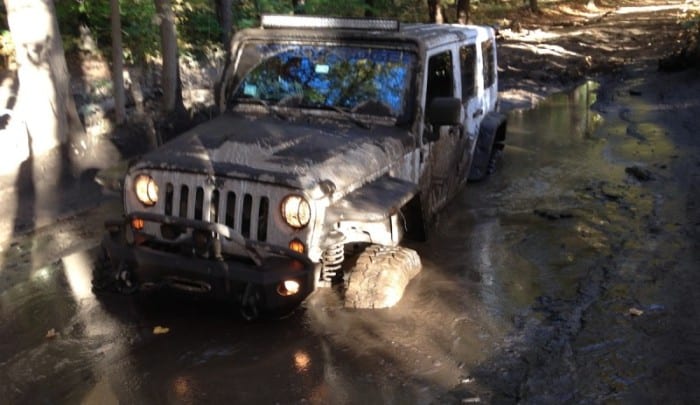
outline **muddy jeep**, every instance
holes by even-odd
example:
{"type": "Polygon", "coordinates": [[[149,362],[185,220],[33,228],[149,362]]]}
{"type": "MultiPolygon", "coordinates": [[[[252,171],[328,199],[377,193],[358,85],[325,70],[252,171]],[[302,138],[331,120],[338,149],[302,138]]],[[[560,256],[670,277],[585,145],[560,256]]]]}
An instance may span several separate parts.
{"type": "Polygon", "coordinates": [[[423,237],[435,213],[447,203],[468,180],[481,180],[492,172],[505,140],[506,118],[497,111],[497,65],[494,29],[478,26],[403,24],[393,20],[264,15],[261,28],[240,31],[231,42],[231,56],[217,93],[220,116],[185,133],[131,165],[124,180],[124,218],[107,222],[108,231],[103,242],[105,264],[95,273],[95,287],[110,285],[124,291],[161,286],[235,299],[246,317],[255,317],[263,310],[288,310],[299,305],[315,288],[343,283],[346,307],[373,308],[393,306],[401,297],[406,285],[422,268],[417,252],[398,245],[407,237],[423,237]]]}

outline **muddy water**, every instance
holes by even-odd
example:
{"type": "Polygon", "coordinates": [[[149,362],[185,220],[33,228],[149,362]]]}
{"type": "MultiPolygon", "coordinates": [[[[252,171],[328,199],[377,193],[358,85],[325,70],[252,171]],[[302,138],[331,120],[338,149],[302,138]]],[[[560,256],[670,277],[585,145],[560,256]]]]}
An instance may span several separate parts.
{"type": "MultiPolygon", "coordinates": [[[[605,398],[596,395],[612,386],[623,387],[636,370],[623,358],[611,363],[600,350],[620,345],[618,337],[601,337],[583,327],[583,319],[593,324],[601,318],[590,316],[604,311],[593,303],[613,287],[606,304],[623,314],[629,307],[625,283],[609,284],[611,268],[634,273],[636,263],[648,257],[633,254],[648,245],[627,235],[645,234],[659,201],[630,178],[617,157],[651,152],[633,136],[660,136],[656,128],[640,124],[632,109],[609,123],[588,108],[596,101],[596,83],[587,83],[568,94],[555,95],[534,110],[510,113],[508,144],[500,171],[486,182],[469,185],[440,216],[428,242],[414,245],[423,259],[424,270],[410,285],[398,307],[379,311],[352,311],[344,309],[337,295],[326,289],[312,296],[301,309],[285,319],[248,323],[235,318],[223,304],[162,294],[131,297],[109,296],[98,299],[90,292],[91,257],[95,250],[79,250],[51,263],[27,259],[26,254],[5,250],[0,293],[0,397],[4,403],[316,403],[450,403],[503,401],[562,402],[577,398],[605,398]],[[600,373],[583,368],[572,376],[570,364],[585,358],[590,355],[605,366],[600,373]],[[577,374],[600,383],[573,397],[577,374]],[[629,258],[619,263],[610,258],[622,252],[629,258]],[[154,333],[157,326],[167,328],[167,333],[154,333]]],[[[11,247],[19,252],[41,245],[47,235],[36,235],[11,247]]],[[[66,226],[75,239],[98,241],[94,235],[66,226]]],[[[97,224],[86,223],[85,229],[100,228],[97,224]]]]}

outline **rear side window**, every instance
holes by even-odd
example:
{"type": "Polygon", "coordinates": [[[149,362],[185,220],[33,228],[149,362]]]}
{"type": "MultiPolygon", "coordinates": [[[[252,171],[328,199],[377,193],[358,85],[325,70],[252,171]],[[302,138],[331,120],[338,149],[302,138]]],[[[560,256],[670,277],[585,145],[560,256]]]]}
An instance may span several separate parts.
{"type": "Polygon", "coordinates": [[[489,40],[482,43],[483,67],[483,74],[484,88],[487,88],[491,86],[495,83],[496,68],[495,63],[495,54],[494,56],[495,48],[493,42],[493,40],[489,40]]]}
{"type": "Polygon", "coordinates": [[[468,99],[474,96],[476,88],[475,89],[476,55],[476,45],[468,45],[460,48],[460,62],[461,72],[462,94],[462,99],[466,101],[468,99]]]}
{"type": "Polygon", "coordinates": [[[426,95],[426,105],[429,105],[432,100],[437,97],[454,97],[454,86],[452,53],[449,51],[434,55],[430,58],[428,64],[428,75],[426,95]]]}

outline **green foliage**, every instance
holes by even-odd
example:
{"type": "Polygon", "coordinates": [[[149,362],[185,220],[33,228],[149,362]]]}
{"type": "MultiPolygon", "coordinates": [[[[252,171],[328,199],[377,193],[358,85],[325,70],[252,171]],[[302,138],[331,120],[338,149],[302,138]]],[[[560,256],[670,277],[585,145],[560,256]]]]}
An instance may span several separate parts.
{"type": "Polygon", "coordinates": [[[217,19],[213,0],[178,0],[174,5],[174,9],[177,17],[179,46],[180,51],[191,54],[195,56],[201,56],[206,54],[205,49],[216,46],[220,46],[219,42],[222,34],[222,30],[217,19]]]}
{"type": "Polygon", "coordinates": [[[0,67],[5,68],[9,67],[10,64],[14,57],[15,51],[14,43],[11,36],[10,31],[2,30],[0,33],[0,67]]]}
{"type": "MultiPolygon", "coordinates": [[[[111,44],[110,23],[110,6],[108,0],[87,0],[69,1],[56,1],[56,11],[60,29],[67,49],[74,49],[76,44],[81,42],[80,26],[86,28],[91,34],[99,49],[106,53],[110,51],[111,44]]],[[[136,62],[143,61],[147,55],[154,55],[159,48],[157,28],[154,24],[155,7],[153,0],[120,0],[122,31],[125,55],[129,61],[136,62]]]]}
{"type": "MultiPolygon", "coordinates": [[[[64,38],[64,45],[68,51],[82,48],[84,42],[81,38],[81,31],[90,33],[100,52],[108,55],[111,46],[110,27],[110,6],[108,0],[55,0],[60,30],[64,38]]],[[[212,48],[221,46],[222,29],[216,15],[215,0],[171,0],[177,18],[178,44],[181,52],[197,57],[207,54],[212,48]]],[[[368,10],[373,16],[393,18],[406,22],[424,22],[428,20],[427,0],[306,0],[303,10],[306,14],[362,17],[368,10]]],[[[154,0],[120,0],[124,52],[128,62],[141,63],[149,56],[157,55],[160,49],[159,34],[155,12],[154,0]]],[[[233,0],[233,30],[258,26],[260,15],[267,13],[293,14],[293,0],[233,0]]],[[[484,0],[472,0],[472,8],[477,11],[498,10],[504,7],[522,6],[522,1],[484,0]]],[[[449,21],[454,21],[456,0],[441,0],[449,21]]],[[[5,7],[0,7],[1,15],[5,7]]]]}
{"type": "Polygon", "coordinates": [[[292,0],[242,0],[234,3],[233,14],[234,26],[236,30],[258,26],[260,15],[266,13],[292,14],[292,0]]]}

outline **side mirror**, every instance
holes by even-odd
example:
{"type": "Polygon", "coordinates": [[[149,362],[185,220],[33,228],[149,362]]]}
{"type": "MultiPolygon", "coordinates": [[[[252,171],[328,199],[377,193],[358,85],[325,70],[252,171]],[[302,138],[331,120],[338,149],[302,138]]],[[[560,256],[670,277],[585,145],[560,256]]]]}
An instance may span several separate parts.
{"type": "Polygon", "coordinates": [[[455,126],[462,125],[462,104],[460,98],[444,97],[438,97],[433,99],[427,107],[426,116],[427,126],[423,138],[429,142],[433,142],[438,140],[440,136],[440,126],[455,126]]]}
{"type": "Polygon", "coordinates": [[[460,98],[444,97],[437,97],[431,101],[427,109],[427,121],[435,127],[446,126],[454,126],[461,125],[462,113],[462,104],[460,98]]]}

